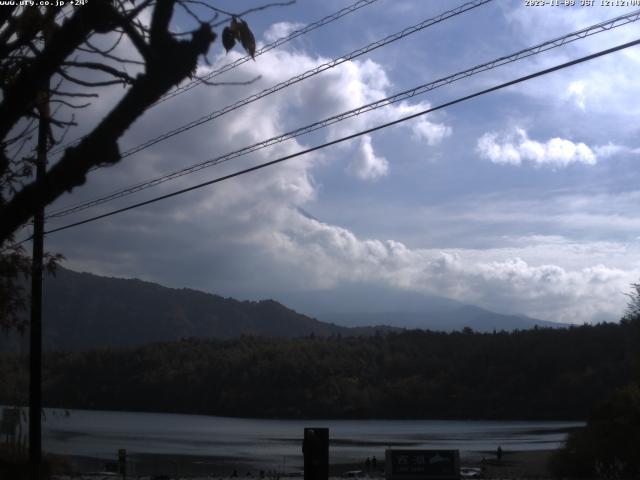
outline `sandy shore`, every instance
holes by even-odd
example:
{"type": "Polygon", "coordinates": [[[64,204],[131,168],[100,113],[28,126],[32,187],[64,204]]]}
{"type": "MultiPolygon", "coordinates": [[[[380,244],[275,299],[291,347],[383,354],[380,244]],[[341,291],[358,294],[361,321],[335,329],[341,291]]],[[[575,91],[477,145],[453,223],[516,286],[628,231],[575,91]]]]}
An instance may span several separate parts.
{"type": "Polygon", "coordinates": [[[504,452],[501,462],[494,461],[495,457],[495,453],[493,452],[485,458],[492,459],[485,463],[485,478],[490,478],[494,479],[503,478],[533,479],[544,478],[553,478],[547,467],[548,461],[554,450],[540,450],[542,451],[504,452]]]}
{"type": "MultiPolygon", "coordinates": [[[[128,479],[151,479],[157,476],[166,479],[222,480],[226,479],[251,480],[302,477],[302,469],[294,465],[269,465],[265,463],[252,463],[236,458],[177,455],[131,455],[128,462],[128,479]]],[[[551,450],[535,451],[505,452],[500,462],[495,461],[495,452],[478,452],[462,455],[461,466],[483,468],[484,478],[499,479],[539,479],[552,477],[547,468],[547,462],[552,452],[551,450]],[[483,464],[482,457],[486,459],[483,464]]],[[[105,473],[105,461],[101,459],[75,456],[67,458],[59,464],[65,465],[64,471],[59,471],[54,478],[61,480],[116,478],[105,473]]],[[[345,478],[348,471],[361,470],[364,476],[370,478],[384,478],[384,465],[379,465],[377,470],[366,470],[362,464],[344,463],[330,465],[330,476],[334,478],[345,478]]]]}

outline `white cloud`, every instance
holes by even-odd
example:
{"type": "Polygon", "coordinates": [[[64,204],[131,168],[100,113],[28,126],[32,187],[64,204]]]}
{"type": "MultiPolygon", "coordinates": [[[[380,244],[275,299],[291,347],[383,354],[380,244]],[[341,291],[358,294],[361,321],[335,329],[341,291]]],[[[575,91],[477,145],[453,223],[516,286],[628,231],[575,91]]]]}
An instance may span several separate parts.
{"type": "MultiPolygon", "coordinates": [[[[202,190],[79,229],[51,237],[51,250],[65,252],[72,266],[109,274],[147,278],[177,286],[191,286],[230,294],[253,288],[330,288],[344,281],[362,281],[442,295],[491,308],[499,308],[554,320],[577,321],[618,317],[623,307],[628,284],[640,277],[640,267],[626,258],[640,258],[637,251],[616,250],[594,245],[595,252],[557,239],[529,239],[533,246],[519,243],[508,248],[471,249],[412,248],[397,240],[364,239],[344,227],[320,222],[301,214],[297,207],[306,207],[318,197],[319,187],[312,176],[317,165],[345,155],[354,155],[350,171],[359,178],[370,180],[389,174],[389,161],[376,152],[370,136],[321,155],[309,155],[202,190]]],[[[117,178],[125,185],[247,145],[292,128],[383,97],[390,93],[390,81],[382,65],[369,60],[350,62],[238,110],[229,115],[177,137],[90,178],[86,186],[65,203],[114,189],[117,178]]],[[[175,102],[170,100],[150,112],[126,135],[124,149],[179,124],[323,63],[327,59],[284,48],[272,51],[230,73],[228,80],[246,80],[259,74],[263,77],[250,87],[199,87],[175,102]]],[[[622,152],[618,145],[605,146],[600,150],[559,138],[543,142],[528,139],[523,130],[503,139],[498,134],[486,134],[477,142],[480,153],[493,162],[562,166],[574,163],[594,163],[597,157],[622,152]]],[[[339,136],[430,107],[428,101],[415,104],[401,103],[358,117],[319,133],[320,140],[339,136]]],[[[450,126],[434,117],[422,117],[402,125],[418,141],[434,147],[453,134],[450,126]]],[[[303,137],[254,154],[239,165],[253,164],[296,151],[313,142],[303,137]]],[[[227,173],[238,168],[235,161],[198,174],[197,181],[227,173]]],[[[158,188],[162,193],[195,183],[192,175],[158,188]]],[[[242,54],[234,51],[219,55],[212,69],[242,54]]],[[[523,211],[503,213],[520,219],[523,211]]],[[[598,217],[611,223],[612,217],[605,212],[598,217]]],[[[623,219],[619,222],[638,224],[638,219],[623,219]]],[[[588,224],[593,217],[574,218],[588,224]]],[[[290,27],[281,26],[280,34],[290,27]]]]}
{"type": "Polygon", "coordinates": [[[431,146],[439,144],[445,138],[451,135],[452,131],[452,127],[437,123],[432,123],[428,121],[423,117],[416,121],[412,128],[416,137],[424,140],[431,146]]]}
{"type": "Polygon", "coordinates": [[[278,22],[273,24],[266,30],[264,34],[264,38],[266,42],[271,43],[289,35],[293,32],[297,30],[301,29],[305,26],[303,23],[293,22],[278,22]]]}
{"type": "MultiPolygon", "coordinates": [[[[535,96],[549,107],[567,105],[562,101],[571,98],[580,111],[588,109],[591,114],[609,115],[614,114],[622,118],[636,118],[640,110],[636,100],[635,81],[640,71],[640,56],[635,48],[629,48],[620,52],[605,56],[579,67],[567,69],[560,73],[546,76],[538,81],[527,82],[527,88],[519,89],[522,94],[535,96]]],[[[632,7],[621,7],[616,9],[596,8],[567,8],[559,15],[551,15],[544,9],[527,8],[520,3],[506,3],[502,5],[507,22],[511,25],[513,34],[520,38],[530,39],[525,43],[531,45],[594,25],[632,11],[632,7]]],[[[535,57],[533,61],[536,67],[541,68],[564,62],[636,39],[640,30],[637,22],[626,24],[617,23],[622,26],[577,41],[535,57]]],[[[513,70],[517,72],[519,67],[515,63],[513,70]]],[[[601,128],[611,128],[604,124],[601,128]]],[[[625,126],[630,122],[622,122],[625,126]]]]}
{"type": "Polygon", "coordinates": [[[593,151],[583,142],[575,143],[569,140],[556,137],[543,143],[529,139],[526,132],[522,129],[516,129],[514,134],[504,135],[502,141],[496,133],[487,133],[480,137],[477,143],[477,150],[480,156],[494,163],[504,164],[519,165],[526,161],[531,162],[536,165],[548,165],[554,167],[565,167],[571,164],[578,163],[589,165],[594,165],[597,160],[593,151]]]}
{"type": "Polygon", "coordinates": [[[478,140],[477,149],[480,155],[494,163],[499,163],[517,165],[521,165],[521,156],[516,146],[511,143],[506,142],[501,144],[497,143],[497,134],[491,133],[486,133],[478,140]]]}
{"type": "MultiPolygon", "coordinates": [[[[356,108],[388,96],[391,84],[383,67],[370,59],[347,62],[244,107],[193,131],[193,141],[181,142],[175,149],[166,141],[162,157],[166,159],[173,153],[182,157],[210,156],[209,151],[221,153],[259,141],[348,110],[356,108]],[[195,136],[202,130],[210,131],[221,127],[224,135],[195,136]],[[224,151],[220,152],[220,145],[226,145],[224,151]]],[[[246,63],[230,72],[228,80],[244,80],[261,76],[248,90],[244,87],[223,87],[203,88],[178,103],[159,107],[156,118],[163,114],[177,124],[185,117],[190,119],[210,112],[233,101],[270,87],[327,62],[327,58],[313,56],[301,50],[291,50],[284,46],[260,56],[259,61],[246,63]]],[[[332,125],[319,132],[326,140],[332,140],[428,108],[429,104],[425,101],[417,103],[403,102],[363,114],[332,125]]],[[[333,148],[342,152],[357,149],[354,155],[361,168],[353,170],[357,178],[370,179],[383,177],[390,168],[387,160],[377,153],[371,141],[349,142],[333,148]]],[[[436,146],[451,133],[451,126],[422,117],[411,122],[404,123],[396,128],[410,130],[417,141],[424,142],[429,146],[436,146]]],[[[124,141],[124,148],[135,145],[141,138],[155,136],[158,131],[166,131],[168,127],[164,122],[152,122],[136,125],[124,141]]],[[[199,67],[198,74],[202,75],[242,55],[234,49],[227,54],[221,53],[211,67],[199,67]]],[[[173,157],[168,163],[159,165],[159,171],[176,168],[173,157]]],[[[301,146],[299,141],[289,141],[286,145],[301,146]]],[[[322,156],[316,155],[314,165],[322,156]]],[[[288,154],[293,149],[285,149],[288,154]]]]}
{"type": "Polygon", "coordinates": [[[640,155],[640,148],[633,148],[623,145],[608,143],[610,144],[595,147],[594,149],[598,157],[607,158],[623,154],[640,155]]]}
{"type": "Polygon", "coordinates": [[[578,80],[571,82],[567,88],[567,93],[569,97],[573,99],[575,103],[581,110],[585,110],[585,102],[586,98],[585,91],[585,85],[584,81],[578,80]]]}
{"type": "MultiPolygon", "coordinates": [[[[618,318],[622,313],[627,300],[624,295],[630,284],[640,276],[640,265],[626,269],[610,267],[597,263],[582,267],[567,267],[542,261],[535,265],[518,256],[512,256],[512,250],[502,249],[477,250],[473,249],[412,249],[397,241],[362,240],[346,229],[308,218],[295,211],[290,211],[285,224],[278,229],[278,243],[271,245],[272,253],[301,268],[309,282],[317,288],[332,288],[343,282],[371,282],[392,287],[439,295],[495,309],[498,304],[505,309],[547,319],[581,323],[587,321],[618,318]]],[[[535,244],[537,254],[545,251],[548,259],[566,254],[574,257],[581,246],[558,238],[533,237],[526,241],[535,244]]],[[[626,248],[616,253],[622,258],[630,253],[626,248]]],[[[616,251],[605,245],[609,255],[616,251]]]]}
{"type": "MultiPolygon", "coordinates": [[[[427,116],[423,115],[409,122],[414,138],[425,142],[430,146],[434,146],[439,144],[446,138],[452,134],[452,127],[448,126],[444,124],[431,122],[427,116]]],[[[422,102],[415,104],[409,104],[405,102],[400,102],[396,107],[395,118],[398,118],[415,114],[421,111],[427,110],[432,106],[427,102],[422,102]]]]}
{"type": "MultiPolygon", "coordinates": [[[[128,158],[98,175],[91,175],[86,185],[59,201],[58,206],[67,205],[219,155],[389,95],[390,83],[384,68],[370,59],[350,61],[260,100],[139,153],[135,159],[128,158]]],[[[353,172],[358,178],[372,179],[387,175],[389,162],[376,152],[369,136],[360,141],[348,143],[323,153],[311,154],[250,175],[181,197],[113,221],[133,235],[139,233],[141,225],[151,221],[164,226],[168,218],[202,232],[200,238],[215,238],[210,247],[214,253],[221,241],[248,242],[270,217],[264,211],[277,212],[291,205],[303,206],[317,197],[317,188],[313,176],[313,168],[352,154],[357,160],[353,172]],[[211,219],[214,233],[203,230],[197,218],[211,219]],[[130,225],[127,218],[137,218],[130,225]]],[[[200,86],[179,97],[163,103],[148,112],[128,130],[120,145],[125,150],[174,127],[276,84],[304,71],[325,63],[328,59],[284,46],[260,56],[259,61],[246,63],[225,75],[225,81],[243,81],[261,75],[260,79],[248,86],[223,85],[212,87],[200,86]]],[[[402,103],[360,116],[318,132],[311,141],[306,136],[285,142],[193,175],[185,176],[145,192],[149,196],[194,184],[195,180],[217,176],[260,162],[298,151],[308,146],[399,117],[409,110],[423,108],[425,104],[402,103]]],[[[450,129],[445,124],[422,120],[397,127],[413,132],[415,127],[424,130],[422,139],[432,146],[450,129]]],[[[233,49],[227,54],[219,48],[211,66],[200,66],[198,73],[202,75],[242,56],[243,52],[233,49]]],[[[97,258],[118,247],[105,247],[92,252],[97,258]]],[[[282,33],[294,26],[290,24],[276,26],[269,31],[282,33]]],[[[166,232],[154,227],[157,238],[171,238],[166,232]]],[[[98,118],[99,112],[91,112],[91,118],[98,118]]],[[[146,252],[137,252],[143,259],[146,252]]],[[[122,249],[135,248],[121,245],[122,249]]]]}
{"type": "Polygon", "coordinates": [[[371,137],[365,134],[361,139],[359,151],[350,164],[349,169],[354,175],[362,180],[374,180],[379,178],[388,174],[389,166],[388,161],[383,157],[377,156],[374,152],[371,143],[371,137]]]}

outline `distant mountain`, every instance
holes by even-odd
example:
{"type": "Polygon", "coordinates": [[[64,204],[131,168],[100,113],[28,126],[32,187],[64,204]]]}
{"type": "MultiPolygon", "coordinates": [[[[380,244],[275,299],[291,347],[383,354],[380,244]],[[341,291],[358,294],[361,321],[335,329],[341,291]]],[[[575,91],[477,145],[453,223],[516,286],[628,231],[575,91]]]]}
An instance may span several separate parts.
{"type": "Polygon", "coordinates": [[[246,335],[281,337],[298,337],[313,334],[317,336],[367,334],[369,329],[351,329],[319,321],[296,312],[273,300],[253,301],[242,301],[189,289],[175,289],[136,279],[109,278],[86,273],[79,273],[59,267],[55,277],[45,277],[43,303],[43,341],[45,348],[68,349],[85,349],[108,346],[113,347],[135,346],[151,342],[178,340],[182,338],[214,338],[226,339],[246,335]]]}
{"type": "Polygon", "coordinates": [[[346,326],[387,325],[398,328],[421,329],[439,331],[454,331],[469,327],[478,332],[507,331],[529,329],[535,327],[565,328],[566,324],[536,319],[521,315],[503,314],[466,304],[447,298],[407,291],[389,289],[367,285],[343,285],[330,291],[299,292],[280,297],[281,301],[297,311],[321,320],[346,326]]]}
{"type": "MultiPolygon", "coordinates": [[[[338,289],[330,292],[312,292],[287,299],[286,303],[293,306],[298,312],[274,300],[242,301],[190,289],[175,289],[140,280],[103,277],[87,273],[80,273],[59,267],[56,277],[45,277],[43,305],[44,349],[88,349],[98,347],[125,347],[186,338],[210,338],[227,339],[247,335],[278,337],[371,335],[377,332],[395,331],[405,328],[451,331],[469,327],[478,332],[525,329],[535,326],[557,326],[561,325],[514,315],[503,315],[440,297],[429,297],[409,292],[396,292],[370,287],[338,289]]],[[[25,348],[27,339],[14,337],[9,339],[0,337],[0,348],[25,348]]]]}
{"type": "Polygon", "coordinates": [[[533,319],[525,316],[500,314],[471,305],[464,305],[442,312],[426,312],[420,313],[396,311],[379,312],[341,313],[327,313],[318,317],[337,324],[350,326],[363,325],[369,322],[373,324],[385,324],[393,327],[415,329],[450,332],[469,327],[478,332],[482,332],[523,330],[537,327],[564,328],[565,324],[533,319]]]}

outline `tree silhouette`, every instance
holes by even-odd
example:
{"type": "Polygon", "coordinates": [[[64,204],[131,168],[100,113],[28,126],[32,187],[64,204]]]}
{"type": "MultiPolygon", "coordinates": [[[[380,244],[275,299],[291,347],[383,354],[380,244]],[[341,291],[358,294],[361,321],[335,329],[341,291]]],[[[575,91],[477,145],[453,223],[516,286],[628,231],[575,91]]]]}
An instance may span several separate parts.
{"type": "MultiPolygon", "coordinates": [[[[214,29],[225,23],[225,48],[229,51],[236,39],[251,56],[255,51],[255,40],[248,25],[240,16],[256,10],[290,4],[294,1],[265,4],[235,15],[221,10],[210,2],[191,0],[92,0],[79,6],[65,8],[7,5],[0,10],[0,159],[0,327],[20,325],[17,314],[24,304],[20,278],[27,275],[29,268],[24,249],[13,240],[16,232],[41,208],[85,182],[88,172],[96,167],[115,164],[121,159],[117,141],[139,117],[173,87],[194,76],[200,58],[207,60],[207,55],[217,36],[214,29]],[[74,110],[83,108],[105,88],[114,85],[123,85],[123,93],[120,99],[108,108],[102,119],[79,141],[66,148],[39,181],[35,180],[35,158],[33,137],[39,119],[47,118],[49,125],[46,144],[47,150],[61,143],[68,131],[76,125],[74,110]],[[186,32],[176,32],[170,26],[177,11],[191,23],[186,32]],[[123,56],[121,50],[130,52],[123,56]]],[[[55,257],[49,257],[49,266],[54,265],[55,257]]]]}
{"type": "MultiPolygon", "coordinates": [[[[220,11],[213,6],[188,0],[134,1],[93,0],[74,10],[72,15],[62,21],[56,21],[56,9],[49,7],[42,11],[37,7],[6,7],[0,12],[0,75],[3,97],[0,103],[0,137],[3,141],[0,156],[0,186],[2,197],[0,208],[0,242],[4,242],[42,206],[50,203],[63,193],[84,183],[89,170],[97,166],[113,164],[121,160],[117,141],[142,113],[173,87],[194,74],[200,57],[206,55],[216,36],[212,26],[220,11]],[[97,125],[77,144],[66,149],[41,182],[35,182],[31,175],[32,162],[10,154],[9,148],[25,141],[33,120],[45,113],[37,109],[50,81],[54,84],[49,93],[51,103],[75,107],[81,106],[69,102],[68,98],[94,96],[85,92],[71,92],[64,90],[73,85],[91,89],[122,83],[126,88],[126,92],[97,125]],[[100,48],[91,41],[96,35],[114,34],[117,44],[126,37],[135,48],[136,58],[119,58],[111,53],[115,47],[100,48]],[[170,25],[176,7],[181,7],[197,24],[188,34],[171,32],[170,25]],[[135,77],[126,72],[125,65],[137,66],[140,71],[135,77]],[[203,9],[214,13],[213,18],[206,21],[201,18],[203,9]],[[150,21],[146,25],[142,18],[144,13],[150,13],[150,21]],[[194,14],[193,4],[197,4],[200,10],[194,14]]],[[[249,53],[254,53],[255,41],[246,23],[231,16],[229,29],[233,30],[249,53]]],[[[73,125],[73,120],[50,119],[54,127],[63,128],[73,125]]],[[[56,142],[51,132],[49,142],[56,142]]]]}
{"type": "MultiPolygon", "coordinates": [[[[619,325],[626,331],[625,341],[630,348],[626,361],[631,364],[631,382],[627,385],[615,390],[602,402],[593,409],[584,428],[571,433],[564,447],[555,453],[551,460],[550,466],[557,477],[588,477],[634,479],[640,477],[640,351],[638,347],[640,343],[640,284],[634,283],[631,288],[626,312],[619,325]]],[[[623,346],[621,341],[616,347],[623,346]]]]}

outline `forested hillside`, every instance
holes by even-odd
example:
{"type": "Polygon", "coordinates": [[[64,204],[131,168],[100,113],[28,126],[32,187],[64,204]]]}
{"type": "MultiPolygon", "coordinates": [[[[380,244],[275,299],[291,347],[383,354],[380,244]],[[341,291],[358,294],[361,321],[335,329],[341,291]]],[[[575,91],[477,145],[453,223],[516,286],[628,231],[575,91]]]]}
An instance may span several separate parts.
{"type": "MultiPolygon", "coordinates": [[[[468,326],[480,331],[509,330],[539,326],[565,326],[514,315],[504,315],[441,298],[426,297],[416,305],[418,295],[407,293],[389,297],[374,289],[363,296],[351,298],[365,309],[372,307],[379,308],[386,304],[398,308],[397,300],[406,301],[409,311],[361,313],[355,317],[351,314],[316,318],[299,313],[274,300],[242,301],[196,290],[169,288],[155,283],[134,279],[113,278],[78,272],[58,267],[56,275],[45,277],[43,305],[43,343],[46,350],[85,350],[104,347],[132,347],[154,342],[173,341],[185,338],[206,338],[229,339],[247,335],[282,337],[348,335],[370,335],[378,331],[398,330],[403,327],[450,331],[468,326]],[[322,320],[327,319],[345,322],[337,324],[322,320]]],[[[28,338],[14,334],[10,336],[0,331],[0,351],[28,351],[28,338]]],[[[329,308],[336,304],[330,298],[316,292],[318,301],[329,308]]]]}
{"type": "MultiPolygon", "coordinates": [[[[104,347],[137,346],[152,342],[169,341],[192,337],[229,339],[243,334],[292,337],[314,334],[318,335],[349,334],[349,329],[320,321],[298,313],[273,300],[253,301],[241,301],[190,289],[174,289],[136,279],[109,278],[86,273],[80,273],[59,267],[55,277],[48,276],[45,280],[44,295],[43,341],[46,349],[86,349],[104,347]]],[[[13,336],[12,343],[28,342],[13,336]]],[[[0,335],[0,347],[4,341],[0,335]]]]}
{"type": "MultiPolygon", "coordinates": [[[[52,353],[45,356],[44,397],[46,406],[76,408],[179,412],[237,416],[290,417],[564,419],[584,419],[593,405],[607,396],[612,390],[629,382],[638,350],[629,323],[537,330],[510,333],[480,334],[470,332],[444,333],[413,331],[368,337],[344,337],[283,339],[248,337],[228,341],[194,340],[157,344],[134,349],[106,349],[80,353],[52,353]]],[[[0,383],[0,402],[17,401],[15,385],[26,385],[24,370],[18,376],[10,374],[25,366],[27,360],[5,355],[0,365],[0,377],[8,381],[0,383]]]]}

